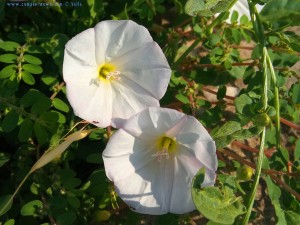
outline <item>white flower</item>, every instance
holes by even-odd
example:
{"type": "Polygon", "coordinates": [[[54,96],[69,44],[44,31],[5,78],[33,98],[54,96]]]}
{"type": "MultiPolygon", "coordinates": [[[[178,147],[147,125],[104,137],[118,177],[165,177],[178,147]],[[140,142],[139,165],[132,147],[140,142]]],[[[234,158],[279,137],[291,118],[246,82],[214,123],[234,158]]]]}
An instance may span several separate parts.
{"type": "Polygon", "coordinates": [[[114,182],[115,187],[118,194],[134,211],[141,213],[157,215],[169,212],[179,214],[189,212],[195,209],[191,194],[191,183],[194,176],[200,168],[205,167],[206,170],[205,179],[202,186],[212,186],[215,182],[215,172],[217,168],[217,161],[215,144],[209,134],[201,124],[195,118],[171,109],[166,109],[155,107],[151,107],[131,117],[111,138],[103,154],[105,169],[107,177],[114,182]]]}
{"type": "Polygon", "coordinates": [[[146,28],[137,24],[129,20],[124,21],[104,21],[99,23],[93,28],[88,29],[79,34],[74,37],[66,44],[63,67],[63,76],[66,83],[67,95],[69,101],[76,115],[100,127],[105,127],[111,125],[116,127],[121,126],[122,122],[138,112],[150,106],[159,106],[159,101],[165,93],[167,88],[171,73],[168,63],[162,51],[156,42],[154,42],[146,28]]]}

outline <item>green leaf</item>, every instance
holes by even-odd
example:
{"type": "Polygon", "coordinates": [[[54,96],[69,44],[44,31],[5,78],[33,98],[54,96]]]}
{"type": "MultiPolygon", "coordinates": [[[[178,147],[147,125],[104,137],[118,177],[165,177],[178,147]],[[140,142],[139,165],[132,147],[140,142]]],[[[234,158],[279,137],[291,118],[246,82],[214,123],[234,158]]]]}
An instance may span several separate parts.
{"type": "Polygon", "coordinates": [[[40,46],[27,44],[25,47],[25,51],[29,53],[34,53],[36,54],[41,53],[45,53],[45,50],[41,47],[40,46]]]}
{"type": "Polygon", "coordinates": [[[216,187],[206,187],[201,189],[195,185],[193,179],[192,188],[192,197],[195,205],[198,211],[207,218],[212,221],[216,223],[225,224],[230,224],[230,225],[234,223],[236,217],[240,215],[245,213],[245,208],[241,201],[243,200],[239,197],[236,197],[231,189],[227,188],[221,190],[216,187]]]}
{"type": "Polygon", "coordinates": [[[225,85],[221,85],[218,90],[217,94],[217,98],[218,100],[222,100],[226,95],[227,89],[225,85]]]}
{"type": "Polygon", "coordinates": [[[60,33],[59,34],[55,34],[51,39],[50,42],[45,43],[44,42],[42,46],[43,46],[47,53],[51,54],[54,61],[57,66],[59,66],[60,70],[62,70],[62,66],[64,53],[64,47],[66,43],[67,43],[69,39],[67,35],[60,33]]]}
{"type": "Polygon", "coordinates": [[[9,161],[10,157],[7,153],[0,152],[0,167],[2,167],[5,163],[9,161]]]}
{"type": "Polygon", "coordinates": [[[10,32],[7,36],[8,38],[14,41],[19,42],[24,42],[26,41],[26,37],[25,34],[21,33],[13,32],[11,34],[10,32]]]}
{"type": "Polygon", "coordinates": [[[41,114],[47,111],[51,106],[51,101],[50,99],[45,97],[45,98],[38,99],[38,101],[37,101],[33,104],[31,108],[31,112],[37,114],[41,114]]]}
{"type": "Polygon", "coordinates": [[[300,2],[297,0],[271,0],[268,4],[267,3],[261,12],[260,15],[262,19],[263,20],[272,22],[275,28],[282,27],[287,25],[292,26],[299,26],[300,24],[300,2]]]}
{"type": "Polygon", "coordinates": [[[51,112],[53,112],[57,114],[58,116],[58,121],[57,122],[62,124],[66,123],[66,117],[61,113],[57,111],[51,110],[51,112]]]}
{"type": "Polygon", "coordinates": [[[228,121],[218,129],[214,129],[212,133],[211,134],[215,141],[217,146],[217,148],[221,148],[225,147],[230,144],[233,140],[246,139],[254,136],[260,134],[263,128],[262,126],[252,126],[248,129],[242,129],[241,125],[239,122],[233,121],[228,121]]]}
{"type": "Polygon", "coordinates": [[[47,85],[51,85],[58,82],[57,77],[49,75],[42,75],[41,80],[47,85]]]}
{"type": "Polygon", "coordinates": [[[31,201],[27,203],[22,207],[20,212],[22,216],[30,216],[38,214],[37,211],[38,210],[42,209],[43,205],[43,203],[39,200],[35,200],[31,201]]]}
{"type": "Polygon", "coordinates": [[[213,14],[220,13],[226,11],[235,0],[206,0],[208,1],[202,0],[188,0],[185,6],[185,11],[188,15],[193,16],[197,16],[197,15],[209,17],[215,15],[213,14]]]}
{"type": "Polygon", "coordinates": [[[34,132],[36,136],[38,141],[41,145],[45,143],[49,140],[48,134],[44,127],[43,126],[36,122],[34,125],[34,132]]]}
{"type": "Polygon", "coordinates": [[[3,224],[6,225],[14,225],[15,224],[15,220],[14,219],[10,219],[8,220],[3,224]]]}
{"type": "Polygon", "coordinates": [[[300,83],[295,83],[295,85],[294,83],[291,89],[292,91],[292,101],[296,104],[300,104],[300,83]]]}
{"type": "Polygon", "coordinates": [[[13,203],[13,200],[12,195],[4,195],[6,196],[1,196],[0,199],[0,216],[4,215],[7,211],[9,211],[13,203]]]}
{"type": "Polygon", "coordinates": [[[287,225],[284,213],[280,205],[280,201],[279,199],[281,195],[281,189],[275,184],[273,182],[269,176],[268,175],[265,179],[267,185],[267,189],[269,194],[269,198],[270,198],[272,203],[274,207],[277,218],[277,224],[283,224],[287,225]]]}
{"type": "Polygon", "coordinates": [[[3,132],[7,132],[7,133],[11,131],[17,126],[19,118],[19,116],[16,111],[12,110],[6,114],[2,122],[2,126],[3,132]]]}
{"type": "Polygon", "coordinates": [[[252,98],[250,97],[246,94],[242,94],[236,98],[234,102],[236,107],[237,112],[241,114],[248,115],[252,115],[250,108],[250,107],[253,102],[252,98]]]}
{"type": "Polygon", "coordinates": [[[299,160],[300,162],[300,139],[298,139],[295,146],[294,156],[295,160],[299,160]]]}
{"type": "Polygon", "coordinates": [[[45,95],[39,91],[34,89],[31,89],[21,98],[20,103],[24,108],[26,108],[32,105],[39,100],[48,98],[45,95]]]}
{"type": "Polygon", "coordinates": [[[32,64],[37,65],[41,65],[42,63],[42,61],[38,58],[34,56],[27,54],[23,56],[24,60],[29,63],[32,64]]]}
{"type": "Polygon", "coordinates": [[[91,184],[88,188],[87,190],[90,195],[95,196],[101,196],[104,194],[100,194],[105,192],[107,188],[106,177],[105,172],[103,169],[99,169],[94,171],[93,172],[90,176],[89,181],[91,184]]]}
{"type": "Polygon", "coordinates": [[[212,221],[207,221],[209,222],[205,225],[225,225],[221,223],[217,223],[212,221]]]}
{"type": "Polygon", "coordinates": [[[6,51],[14,51],[19,47],[21,46],[16,42],[8,41],[2,41],[4,42],[0,42],[0,48],[6,51]]]}
{"type": "Polygon", "coordinates": [[[239,15],[237,11],[235,10],[234,10],[231,16],[231,19],[230,20],[232,24],[234,23],[238,23],[237,22],[239,15]]]}
{"type": "Polygon", "coordinates": [[[0,55],[0,62],[7,63],[15,63],[18,57],[17,55],[13,54],[2,54],[4,55],[0,55]]]}
{"type": "Polygon", "coordinates": [[[80,200],[76,197],[73,197],[69,196],[68,198],[67,196],[67,200],[72,207],[76,210],[78,210],[81,204],[80,200]]]}
{"type": "Polygon", "coordinates": [[[30,73],[35,74],[41,74],[43,71],[42,67],[38,66],[39,65],[29,64],[24,64],[22,67],[24,70],[30,73]]]}
{"type": "Polygon", "coordinates": [[[78,178],[69,178],[62,180],[63,186],[67,189],[73,189],[81,184],[81,180],[78,178]]]}
{"type": "Polygon", "coordinates": [[[176,94],[175,98],[176,96],[176,100],[177,99],[181,102],[185,104],[189,104],[189,99],[185,96],[182,94],[176,94]]]}
{"type": "Polygon", "coordinates": [[[18,137],[19,141],[24,142],[28,141],[28,140],[32,135],[33,129],[33,125],[32,121],[28,118],[26,118],[22,123],[20,126],[19,133],[18,132],[18,137]]]}
{"type": "Polygon", "coordinates": [[[217,138],[230,135],[231,134],[242,129],[242,128],[239,122],[233,121],[229,121],[227,122],[223,125],[213,134],[212,134],[214,138],[217,138]]]}
{"type": "Polygon", "coordinates": [[[211,34],[208,38],[208,40],[211,46],[214,46],[218,44],[222,38],[221,35],[213,33],[214,34],[211,34]]]}
{"type": "Polygon", "coordinates": [[[57,216],[57,221],[56,219],[57,224],[65,225],[69,225],[73,224],[76,220],[77,216],[75,212],[73,211],[69,211],[67,212],[66,212],[57,216]]]}
{"type": "Polygon", "coordinates": [[[23,81],[29,85],[33,85],[35,84],[35,80],[33,76],[31,75],[32,74],[26,71],[22,71],[21,73],[21,77],[23,81]]]}
{"type": "Polygon", "coordinates": [[[285,217],[288,225],[299,225],[300,218],[300,214],[293,211],[285,211],[284,214],[285,212],[285,217]]]}
{"type": "Polygon", "coordinates": [[[103,12],[104,10],[104,5],[102,1],[87,0],[87,3],[90,9],[90,15],[92,18],[96,18],[97,15],[102,15],[100,14],[105,12],[103,12]]]}
{"type": "Polygon", "coordinates": [[[69,112],[69,106],[64,102],[60,99],[58,98],[54,98],[52,101],[53,106],[57,109],[67,113],[69,112]]]}
{"type": "Polygon", "coordinates": [[[45,122],[47,122],[51,124],[53,124],[59,120],[59,116],[57,112],[54,112],[48,111],[43,113],[42,113],[40,117],[38,118],[41,120],[45,122]]]}
{"type": "Polygon", "coordinates": [[[233,38],[235,43],[238,44],[240,43],[242,39],[242,35],[239,30],[240,29],[233,29],[235,28],[231,29],[232,36],[233,38]]]}
{"type": "Polygon", "coordinates": [[[11,65],[4,67],[0,72],[0,79],[4,79],[12,76],[15,75],[17,67],[16,65],[11,65]]]}

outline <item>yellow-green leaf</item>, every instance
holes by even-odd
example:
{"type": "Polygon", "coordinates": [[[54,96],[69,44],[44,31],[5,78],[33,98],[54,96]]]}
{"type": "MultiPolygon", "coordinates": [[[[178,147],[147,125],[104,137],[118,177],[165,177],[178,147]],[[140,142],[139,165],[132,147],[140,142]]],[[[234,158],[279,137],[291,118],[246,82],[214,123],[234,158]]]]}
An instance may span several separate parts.
{"type": "Polygon", "coordinates": [[[4,79],[10,77],[16,73],[17,66],[15,65],[11,65],[4,67],[0,72],[0,79],[4,79]]]}
{"type": "Polygon", "coordinates": [[[29,85],[33,85],[35,84],[35,80],[33,76],[31,75],[32,74],[26,71],[22,71],[21,76],[22,80],[29,85]]]}
{"type": "Polygon", "coordinates": [[[3,41],[5,42],[0,42],[0,48],[6,51],[14,51],[19,47],[21,46],[16,42],[8,41],[3,41]]]}
{"type": "Polygon", "coordinates": [[[69,113],[69,106],[64,102],[60,99],[58,98],[54,98],[52,102],[53,106],[57,109],[67,113],[68,111],[69,113]]]}
{"type": "Polygon", "coordinates": [[[33,74],[41,74],[43,71],[42,67],[37,65],[31,64],[24,64],[22,67],[24,70],[33,74]]]}
{"type": "Polygon", "coordinates": [[[0,216],[4,215],[11,207],[13,202],[13,198],[12,195],[4,195],[6,196],[1,196],[0,199],[0,216]]]}
{"type": "Polygon", "coordinates": [[[42,61],[38,58],[34,56],[30,55],[26,54],[28,55],[24,55],[23,57],[26,62],[36,65],[41,65],[42,63],[42,61]]]}
{"type": "Polygon", "coordinates": [[[2,54],[4,55],[0,55],[0,62],[7,63],[15,63],[18,57],[17,55],[13,54],[2,54]]]}

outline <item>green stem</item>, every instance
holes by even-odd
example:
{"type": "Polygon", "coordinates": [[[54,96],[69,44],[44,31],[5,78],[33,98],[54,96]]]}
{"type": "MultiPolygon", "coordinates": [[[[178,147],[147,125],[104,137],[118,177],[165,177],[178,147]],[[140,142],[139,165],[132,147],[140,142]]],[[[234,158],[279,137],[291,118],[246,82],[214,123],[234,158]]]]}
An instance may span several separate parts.
{"type": "Polygon", "coordinates": [[[255,174],[253,186],[251,192],[249,201],[247,207],[247,211],[243,221],[242,225],[247,225],[251,214],[251,212],[253,205],[260,177],[264,155],[264,146],[265,142],[266,128],[264,128],[261,134],[260,141],[260,145],[257,165],[256,168],[256,172],[255,174]]]}
{"type": "Polygon", "coordinates": [[[178,68],[178,67],[181,63],[189,54],[201,41],[203,39],[197,39],[197,41],[196,39],[190,47],[188,47],[188,48],[173,65],[173,68],[174,70],[178,68]]]}
{"type": "Polygon", "coordinates": [[[271,78],[272,84],[274,87],[274,106],[276,113],[275,119],[276,135],[276,145],[277,149],[279,149],[281,148],[280,139],[280,114],[279,95],[279,90],[277,86],[277,81],[276,76],[272,62],[267,52],[266,58],[267,60],[267,64],[271,74],[271,78]]]}
{"type": "Polygon", "coordinates": [[[264,47],[265,45],[265,40],[264,29],[261,21],[257,11],[255,5],[252,1],[253,0],[248,0],[249,9],[250,11],[250,15],[253,26],[254,31],[258,42],[260,43],[261,47],[264,47]]]}
{"type": "MultiPolygon", "coordinates": [[[[262,50],[263,68],[263,78],[262,95],[263,111],[266,111],[268,104],[268,98],[267,94],[268,88],[268,64],[267,62],[268,54],[267,50],[265,46],[265,39],[264,34],[263,27],[256,9],[254,3],[253,5],[252,0],[248,0],[250,12],[251,19],[253,24],[254,31],[262,50]]],[[[249,220],[254,202],[257,189],[261,173],[263,160],[264,156],[264,150],[266,131],[266,127],[264,127],[260,137],[260,144],[258,157],[253,185],[251,191],[250,197],[248,202],[247,209],[245,216],[243,220],[242,225],[247,225],[249,220]]]]}

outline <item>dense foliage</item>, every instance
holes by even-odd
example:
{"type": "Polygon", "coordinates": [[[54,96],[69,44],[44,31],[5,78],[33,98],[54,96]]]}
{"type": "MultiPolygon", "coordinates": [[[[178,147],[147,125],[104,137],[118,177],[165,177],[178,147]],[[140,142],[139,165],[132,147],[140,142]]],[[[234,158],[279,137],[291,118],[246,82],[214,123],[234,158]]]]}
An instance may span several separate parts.
{"type": "Polygon", "coordinates": [[[35,0],[26,2],[0,1],[0,201],[0,224],[10,225],[17,224],[139,224],[143,222],[151,224],[246,224],[248,219],[256,220],[261,216],[265,217],[260,224],[283,224],[296,225],[300,219],[300,168],[299,113],[300,99],[299,66],[295,65],[299,60],[300,48],[300,36],[296,26],[300,26],[300,2],[296,0],[249,0],[252,20],[235,12],[230,15],[227,9],[234,1],[216,0],[204,1],[186,0],[80,0],[76,1],[35,0]],[[95,26],[98,22],[110,19],[130,19],[146,27],[165,53],[172,70],[171,80],[166,94],[160,102],[162,107],[173,108],[196,117],[210,133],[216,142],[219,164],[216,186],[200,189],[203,171],[199,171],[193,183],[192,192],[196,207],[206,219],[199,220],[197,212],[184,215],[169,214],[153,217],[132,212],[115,193],[113,185],[106,177],[101,154],[114,130],[110,127],[102,129],[86,123],[74,115],[67,99],[62,74],[64,47],[68,40],[82,31],[95,26]],[[259,15],[254,8],[256,3],[266,4],[259,15]],[[34,164],[42,156],[47,156],[44,163],[34,164]],[[49,149],[55,149],[57,153],[52,156],[47,155],[49,149]],[[256,192],[264,192],[261,196],[253,202],[256,192]],[[70,147],[66,150],[61,146],[66,143],[70,147]],[[265,206],[260,205],[261,198],[265,200],[265,206]],[[261,188],[257,189],[258,180],[261,188]]]}

